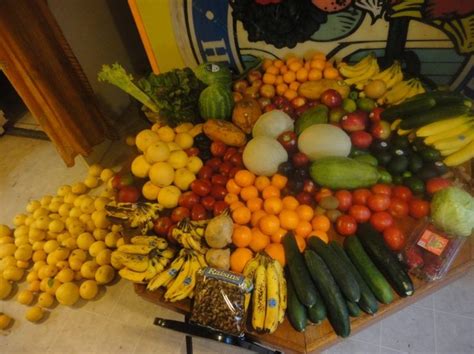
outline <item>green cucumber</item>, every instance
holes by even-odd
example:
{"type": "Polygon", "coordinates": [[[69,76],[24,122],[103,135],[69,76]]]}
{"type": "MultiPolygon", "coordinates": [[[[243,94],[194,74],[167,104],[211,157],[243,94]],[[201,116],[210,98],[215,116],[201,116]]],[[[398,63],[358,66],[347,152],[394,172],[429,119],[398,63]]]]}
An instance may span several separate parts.
{"type": "Polygon", "coordinates": [[[346,299],[346,303],[350,317],[359,317],[361,313],[361,310],[358,304],[359,303],[353,302],[351,301],[346,299]]]}
{"type": "Polygon", "coordinates": [[[368,222],[358,225],[356,233],[366,251],[374,262],[390,282],[397,293],[398,294],[403,297],[413,295],[414,291],[413,283],[405,270],[393,252],[388,249],[383,240],[382,235],[375,230],[368,222]]]}
{"type": "Polygon", "coordinates": [[[285,252],[286,262],[288,266],[289,272],[299,299],[305,306],[311,307],[322,301],[320,297],[305,264],[303,256],[300,252],[296,242],[295,236],[290,232],[284,236],[282,241],[285,252]]]}
{"type": "Polygon", "coordinates": [[[348,271],[344,264],[340,259],[340,257],[336,254],[332,248],[331,248],[318,237],[310,237],[308,240],[308,246],[318,254],[324,261],[334,277],[337,284],[346,298],[354,302],[358,302],[360,298],[360,290],[359,285],[352,272],[348,271]]]}
{"type": "Polygon", "coordinates": [[[438,106],[426,111],[412,115],[403,120],[400,124],[400,128],[405,130],[417,128],[435,122],[447,119],[465,114],[469,112],[470,108],[463,104],[455,105],[438,106]]]}
{"type": "Polygon", "coordinates": [[[360,299],[358,302],[359,307],[365,312],[369,314],[375,314],[378,310],[378,304],[376,299],[374,295],[347,255],[340,244],[334,241],[330,241],[329,245],[338,255],[340,259],[344,262],[344,265],[348,271],[351,271],[357,281],[359,285],[361,294],[360,299]]]}
{"type": "Polygon", "coordinates": [[[349,237],[346,237],[344,241],[344,248],[352,262],[377,299],[384,304],[390,304],[393,300],[393,295],[392,290],[389,284],[382,274],[377,268],[365,251],[357,237],[353,236],[349,237]]]}
{"type": "Polygon", "coordinates": [[[455,104],[463,104],[469,107],[473,106],[471,101],[463,95],[455,92],[447,91],[432,91],[428,92],[414,96],[409,99],[411,101],[429,98],[435,99],[437,106],[455,104]]]}
{"type": "Polygon", "coordinates": [[[326,308],[323,302],[319,302],[315,305],[311,307],[307,308],[307,313],[309,320],[313,323],[317,324],[323,321],[327,317],[327,313],[326,308]]]}
{"type": "Polygon", "coordinates": [[[306,327],[308,319],[306,309],[305,307],[299,300],[290,276],[287,276],[287,314],[289,321],[294,329],[300,332],[304,331],[306,327]]]}
{"type": "Polygon", "coordinates": [[[326,305],[328,315],[328,319],[337,335],[342,337],[346,337],[350,335],[350,320],[347,305],[345,300],[331,273],[322,258],[312,250],[305,250],[304,257],[312,278],[320,291],[326,305]]]}
{"type": "Polygon", "coordinates": [[[415,100],[406,101],[398,105],[395,105],[384,110],[381,114],[381,118],[386,121],[391,122],[398,118],[404,119],[411,115],[419,113],[424,112],[432,108],[437,104],[435,98],[425,97],[415,100]]]}

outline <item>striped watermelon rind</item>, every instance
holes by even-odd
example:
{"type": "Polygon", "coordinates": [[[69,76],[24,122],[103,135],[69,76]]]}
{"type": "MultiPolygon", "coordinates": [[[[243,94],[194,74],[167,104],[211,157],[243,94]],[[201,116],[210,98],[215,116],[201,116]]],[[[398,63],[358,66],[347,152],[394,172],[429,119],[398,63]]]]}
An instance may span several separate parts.
{"type": "Polygon", "coordinates": [[[199,99],[199,109],[201,117],[205,119],[219,119],[230,120],[234,103],[233,97],[230,89],[225,86],[218,84],[213,84],[204,89],[201,93],[199,99]]]}

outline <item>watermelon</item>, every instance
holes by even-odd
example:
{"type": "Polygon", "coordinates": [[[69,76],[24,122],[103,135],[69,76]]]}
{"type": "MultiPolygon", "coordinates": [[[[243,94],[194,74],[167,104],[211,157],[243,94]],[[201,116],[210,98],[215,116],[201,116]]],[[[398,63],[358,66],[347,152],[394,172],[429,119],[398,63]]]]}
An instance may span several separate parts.
{"type": "Polygon", "coordinates": [[[201,93],[199,99],[199,109],[201,117],[205,119],[221,119],[230,120],[234,103],[232,93],[229,87],[218,84],[213,84],[204,89],[201,93]]]}
{"type": "Polygon", "coordinates": [[[203,63],[193,70],[197,78],[208,86],[214,84],[219,84],[227,86],[230,86],[232,81],[231,73],[228,67],[221,64],[215,63],[203,63]]]}

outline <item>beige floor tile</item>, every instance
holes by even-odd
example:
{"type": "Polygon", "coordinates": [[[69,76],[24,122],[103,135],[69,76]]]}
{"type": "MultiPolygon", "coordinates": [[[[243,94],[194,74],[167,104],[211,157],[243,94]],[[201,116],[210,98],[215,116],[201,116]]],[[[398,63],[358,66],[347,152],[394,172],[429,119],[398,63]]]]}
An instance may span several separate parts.
{"type": "Polygon", "coordinates": [[[80,310],[103,315],[107,317],[110,317],[113,311],[119,300],[122,293],[126,286],[130,286],[129,282],[124,280],[120,280],[115,284],[107,286],[102,286],[100,291],[97,297],[92,301],[81,301],[80,310]]]}
{"type": "Polygon", "coordinates": [[[136,347],[137,347],[139,340],[143,333],[142,329],[133,325],[116,321],[110,319],[99,335],[101,339],[96,351],[101,354],[130,354],[134,353],[136,347]]]}
{"type": "Polygon", "coordinates": [[[140,338],[134,354],[156,354],[160,353],[167,354],[185,354],[185,348],[183,344],[185,339],[184,334],[161,328],[154,326],[149,326],[140,338]]]}
{"type": "Polygon", "coordinates": [[[474,268],[472,268],[465,276],[442,289],[434,295],[434,302],[435,310],[466,316],[474,318],[474,268]]]}
{"type": "Polygon", "coordinates": [[[436,352],[440,354],[469,354],[474,353],[474,343],[473,339],[474,333],[474,319],[459,316],[452,314],[435,312],[436,342],[436,352]]]}
{"type": "Polygon", "coordinates": [[[382,323],[378,322],[371,326],[351,336],[351,338],[357,340],[370,343],[373,344],[378,345],[380,344],[381,334],[381,324],[382,323]]]}
{"type": "Polygon", "coordinates": [[[349,338],[323,352],[323,354],[343,354],[347,353],[356,354],[380,354],[380,348],[378,344],[377,345],[355,340],[349,338]]]}

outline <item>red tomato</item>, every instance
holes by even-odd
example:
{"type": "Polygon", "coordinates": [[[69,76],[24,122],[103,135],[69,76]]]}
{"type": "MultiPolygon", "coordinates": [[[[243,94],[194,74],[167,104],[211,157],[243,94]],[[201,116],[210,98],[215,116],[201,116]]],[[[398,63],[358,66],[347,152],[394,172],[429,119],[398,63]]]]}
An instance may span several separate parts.
{"type": "Polygon", "coordinates": [[[210,166],[204,165],[199,171],[197,175],[198,178],[201,179],[206,179],[206,180],[211,178],[213,174],[213,170],[210,166]]]}
{"type": "Polygon", "coordinates": [[[348,213],[351,216],[359,223],[362,223],[367,221],[370,219],[371,213],[370,209],[364,205],[352,205],[349,209],[348,213]]]}
{"type": "Polygon", "coordinates": [[[303,191],[296,195],[296,198],[300,204],[312,205],[311,204],[312,200],[311,195],[310,193],[303,191]]]}
{"type": "Polygon", "coordinates": [[[336,230],[340,235],[347,236],[352,235],[356,232],[357,228],[357,224],[356,220],[352,216],[346,215],[342,215],[337,218],[336,223],[336,230]]]}
{"type": "Polygon", "coordinates": [[[342,211],[345,211],[349,209],[352,204],[352,193],[346,190],[338,190],[334,195],[338,200],[339,202],[338,209],[342,211]]]}
{"type": "Polygon", "coordinates": [[[380,107],[375,107],[371,112],[369,115],[369,119],[373,122],[377,122],[381,120],[381,116],[380,116],[384,109],[380,107]]]}
{"type": "Polygon", "coordinates": [[[309,163],[310,162],[308,156],[302,152],[296,152],[292,157],[292,161],[293,165],[295,168],[299,168],[306,167],[309,163]]]}
{"type": "Polygon", "coordinates": [[[190,215],[190,211],[188,208],[182,207],[181,206],[179,207],[174,208],[171,214],[171,219],[174,223],[178,223],[180,221],[185,218],[188,218],[190,215]]]}
{"type": "Polygon", "coordinates": [[[375,229],[380,232],[384,231],[387,228],[393,225],[393,219],[391,215],[387,212],[383,211],[379,212],[377,212],[373,214],[370,218],[370,222],[375,229]]]}
{"type": "Polygon", "coordinates": [[[117,199],[118,202],[131,203],[136,203],[138,200],[140,196],[140,192],[135,186],[127,185],[122,187],[121,188],[118,192],[117,199]]]}
{"type": "Polygon", "coordinates": [[[392,189],[392,197],[395,197],[403,200],[407,202],[413,197],[413,194],[409,188],[405,186],[403,186],[397,185],[399,186],[394,186],[392,189]]]}
{"type": "Polygon", "coordinates": [[[223,200],[227,193],[227,191],[225,187],[221,185],[213,185],[211,188],[211,195],[217,200],[223,200]]]}
{"type": "Polygon", "coordinates": [[[172,224],[173,224],[170,217],[164,216],[166,217],[161,217],[157,218],[154,222],[153,229],[156,234],[160,236],[166,236],[172,224]]]}
{"type": "Polygon", "coordinates": [[[209,166],[212,170],[216,172],[218,171],[221,164],[222,164],[222,160],[220,158],[216,157],[210,159],[206,162],[206,166],[209,166]]]}
{"type": "Polygon", "coordinates": [[[312,180],[308,179],[304,180],[303,191],[311,194],[311,195],[315,193],[317,189],[316,190],[316,185],[312,180]]]}
{"type": "Polygon", "coordinates": [[[393,217],[397,218],[401,218],[407,216],[409,211],[408,203],[402,199],[398,198],[392,198],[388,211],[393,217]]]}
{"type": "Polygon", "coordinates": [[[402,250],[406,242],[406,237],[404,233],[397,227],[395,226],[390,226],[385,229],[383,233],[384,240],[387,246],[392,250],[397,252],[402,250]]]}
{"type": "Polygon", "coordinates": [[[231,171],[234,166],[229,162],[223,162],[219,167],[219,173],[225,176],[228,176],[230,171],[231,171]]]}
{"type": "Polygon", "coordinates": [[[330,189],[326,188],[321,188],[320,190],[316,192],[315,197],[314,199],[319,203],[322,199],[326,197],[334,195],[333,194],[333,193],[330,189]]]}
{"type": "Polygon", "coordinates": [[[241,170],[241,167],[233,167],[229,172],[228,176],[229,178],[233,178],[238,171],[241,170]]]}
{"type": "Polygon", "coordinates": [[[224,176],[220,175],[213,175],[211,178],[211,184],[216,185],[220,185],[225,186],[227,182],[228,179],[224,176]]]}
{"type": "Polygon", "coordinates": [[[368,207],[373,211],[378,212],[382,211],[387,210],[390,204],[390,197],[384,194],[373,194],[368,198],[367,203],[368,207]]]}
{"type": "Polygon", "coordinates": [[[237,149],[233,147],[229,147],[224,155],[223,160],[225,161],[229,161],[232,156],[236,153],[237,153],[237,149]]]}
{"type": "Polygon", "coordinates": [[[128,173],[124,174],[116,174],[113,178],[111,183],[113,188],[118,190],[126,186],[128,186],[133,185],[134,179],[132,174],[131,173],[128,173]]]}
{"type": "Polygon", "coordinates": [[[199,152],[200,152],[198,148],[196,147],[190,147],[192,148],[185,149],[185,151],[189,157],[196,156],[198,156],[199,152]]]}
{"type": "Polygon", "coordinates": [[[212,211],[214,207],[215,202],[216,202],[215,198],[209,195],[203,198],[202,197],[201,203],[204,208],[209,211],[212,211]]]}
{"type": "Polygon", "coordinates": [[[295,132],[291,131],[287,131],[280,134],[277,139],[283,147],[288,153],[294,153],[297,149],[297,136],[295,132]]]}
{"type": "Polygon", "coordinates": [[[375,194],[384,194],[390,196],[391,196],[392,191],[390,185],[384,184],[377,184],[373,186],[372,185],[371,191],[375,194]]]}
{"type": "Polygon", "coordinates": [[[214,141],[211,143],[210,150],[212,155],[215,156],[220,157],[225,155],[227,147],[223,142],[219,141],[214,141]]]}
{"type": "Polygon", "coordinates": [[[191,211],[191,219],[194,220],[204,220],[208,217],[207,216],[206,210],[203,205],[199,204],[195,204],[197,205],[194,205],[191,211]]]}
{"type": "Polygon", "coordinates": [[[222,201],[216,201],[213,208],[213,215],[216,216],[222,214],[228,207],[227,203],[221,200],[222,201]]]}
{"type": "Polygon", "coordinates": [[[234,154],[233,154],[230,159],[229,161],[233,166],[242,167],[243,167],[243,164],[242,153],[238,152],[234,154]]]}
{"type": "Polygon", "coordinates": [[[200,197],[195,193],[191,191],[188,191],[181,194],[178,200],[178,205],[186,208],[191,209],[195,204],[199,203],[200,197]]]}
{"type": "Polygon", "coordinates": [[[444,178],[438,177],[437,177],[429,179],[426,183],[426,190],[428,194],[432,195],[438,191],[450,186],[451,186],[452,182],[453,181],[444,178]]]}
{"type": "Polygon", "coordinates": [[[362,205],[366,205],[367,203],[368,198],[372,195],[371,191],[367,189],[357,189],[352,193],[353,195],[353,203],[356,204],[362,205]]]}
{"type": "Polygon", "coordinates": [[[208,195],[211,191],[211,183],[207,180],[201,180],[197,179],[199,180],[194,180],[191,184],[191,190],[196,194],[199,196],[203,197],[208,195]]]}
{"type": "Polygon", "coordinates": [[[410,216],[411,216],[418,219],[424,217],[428,215],[430,211],[430,206],[429,202],[420,199],[414,198],[409,203],[409,212],[410,216]]]}

